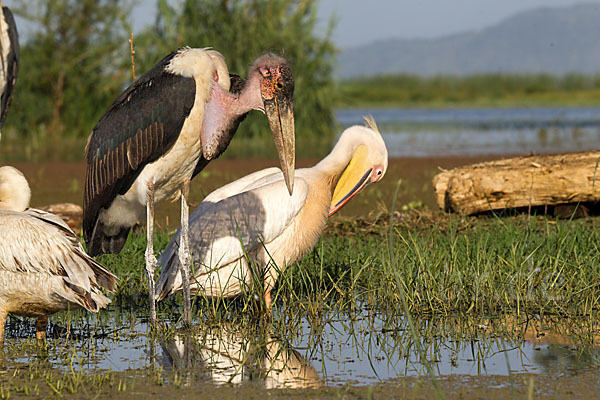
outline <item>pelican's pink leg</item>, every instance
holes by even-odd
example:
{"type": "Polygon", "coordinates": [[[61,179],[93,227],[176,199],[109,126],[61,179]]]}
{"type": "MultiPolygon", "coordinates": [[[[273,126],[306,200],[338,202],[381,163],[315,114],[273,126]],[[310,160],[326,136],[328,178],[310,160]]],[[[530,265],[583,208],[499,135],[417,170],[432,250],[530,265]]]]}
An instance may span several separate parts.
{"type": "Polygon", "coordinates": [[[265,302],[267,310],[271,311],[272,303],[271,292],[269,289],[265,294],[265,302]]]}

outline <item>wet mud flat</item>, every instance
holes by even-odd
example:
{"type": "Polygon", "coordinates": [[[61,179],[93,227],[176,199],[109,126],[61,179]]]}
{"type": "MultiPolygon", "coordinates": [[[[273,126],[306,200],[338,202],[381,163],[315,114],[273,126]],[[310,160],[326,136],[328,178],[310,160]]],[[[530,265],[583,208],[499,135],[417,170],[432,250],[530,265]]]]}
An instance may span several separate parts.
{"type": "MultiPolygon", "coordinates": [[[[398,207],[419,207],[426,206],[433,209],[437,208],[433,192],[432,177],[442,169],[448,169],[477,162],[502,158],[510,156],[470,156],[468,157],[430,157],[396,158],[390,159],[386,177],[379,184],[369,188],[342,209],[339,214],[345,216],[364,216],[382,209],[390,209],[397,184],[400,180],[399,196],[397,200],[398,207]]],[[[32,207],[38,207],[56,203],[63,203],[67,202],[82,205],[85,174],[85,163],[79,162],[45,161],[47,162],[15,162],[10,164],[21,170],[28,180],[32,189],[32,207]]],[[[223,159],[209,164],[192,182],[190,189],[190,204],[195,208],[207,194],[221,186],[250,173],[262,169],[278,165],[277,160],[250,159],[237,160],[223,159]]],[[[164,201],[156,205],[156,221],[160,227],[175,228],[179,226],[179,203],[164,201]]],[[[318,159],[298,159],[297,168],[310,167],[317,163],[318,159]]]]}
{"type": "MultiPolygon", "coordinates": [[[[229,399],[256,399],[261,400],[266,398],[305,399],[431,399],[436,398],[436,388],[429,379],[408,377],[401,381],[387,382],[369,386],[350,385],[343,387],[331,387],[311,389],[267,389],[257,383],[247,383],[243,385],[218,386],[204,383],[195,384],[191,387],[158,382],[152,378],[122,376],[123,374],[112,373],[104,376],[104,384],[99,387],[93,384],[72,393],[63,393],[59,394],[44,386],[44,382],[38,382],[39,391],[32,389],[26,393],[22,387],[29,382],[34,387],[35,381],[24,379],[20,388],[18,379],[13,379],[14,385],[12,391],[4,390],[12,398],[100,398],[127,399],[134,398],[229,399]]],[[[438,379],[439,388],[445,399],[524,399],[533,398],[556,399],[583,399],[596,398],[599,388],[599,374],[590,372],[572,377],[542,377],[525,374],[514,375],[510,377],[502,376],[479,377],[463,376],[451,376],[438,379]]]]}
{"type": "MultiPolygon", "coordinates": [[[[402,399],[434,399],[438,389],[426,378],[407,377],[400,380],[381,383],[369,386],[348,385],[343,387],[330,387],[306,389],[267,389],[259,383],[246,383],[242,385],[219,386],[203,383],[194,383],[190,386],[171,384],[151,378],[120,376],[123,374],[109,374],[104,379],[106,383],[100,387],[91,386],[78,392],[57,394],[50,390],[43,390],[25,395],[14,390],[9,393],[15,398],[34,396],[53,398],[108,398],[119,399],[142,398],[219,399],[227,400],[250,399],[262,400],[266,398],[281,399],[402,399]]],[[[454,376],[442,377],[437,380],[439,390],[445,399],[526,399],[530,398],[557,399],[577,399],[596,398],[599,389],[598,374],[590,372],[572,377],[543,377],[527,374],[520,374],[509,377],[503,376],[474,377],[470,376],[454,376]]]]}

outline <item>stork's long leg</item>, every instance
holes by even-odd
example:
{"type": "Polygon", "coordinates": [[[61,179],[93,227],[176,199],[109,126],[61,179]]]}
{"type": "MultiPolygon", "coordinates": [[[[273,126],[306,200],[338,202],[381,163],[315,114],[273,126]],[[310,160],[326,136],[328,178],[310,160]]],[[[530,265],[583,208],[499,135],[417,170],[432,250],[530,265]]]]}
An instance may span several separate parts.
{"type": "Polygon", "coordinates": [[[187,201],[188,201],[189,189],[189,180],[186,180],[183,185],[181,191],[181,224],[180,241],[178,253],[182,277],[184,311],[184,321],[187,326],[191,326],[191,306],[190,283],[190,269],[191,259],[189,247],[189,209],[187,201]]]}
{"type": "Polygon", "coordinates": [[[156,321],[156,317],[155,288],[154,275],[157,263],[157,260],[154,254],[153,243],[154,211],[154,179],[151,179],[148,183],[148,187],[146,199],[147,215],[147,246],[145,254],[146,270],[148,277],[148,285],[150,305],[150,316],[151,324],[155,327],[156,321]]]}

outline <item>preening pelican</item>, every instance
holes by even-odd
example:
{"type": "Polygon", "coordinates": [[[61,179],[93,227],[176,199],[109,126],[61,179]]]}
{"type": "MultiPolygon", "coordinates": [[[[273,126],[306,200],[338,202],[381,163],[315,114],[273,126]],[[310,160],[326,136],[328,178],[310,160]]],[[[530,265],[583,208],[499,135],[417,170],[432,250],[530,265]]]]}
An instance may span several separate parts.
{"type": "MultiPolygon", "coordinates": [[[[228,297],[238,295],[251,284],[253,273],[244,254],[259,264],[263,274],[266,305],[270,306],[271,300],[270,291],[274,285],[279,273],[285,266],[295,262],[314,246],[324,227],[327,217],[337,211],[368,184],[379,181],[385,174],[388,162],[385,144],[372,119],[367,119],[368,127],[354,126],[345,130],[331,153],[314,167],[296,171],[295,188],[292,196],[288,195],[282,174],[276,167],[256,172],[231,183],[209,194],[191,215],[189,223],[190,245],[195,264],[195,274],[191,290],[212,297],[228,297]]],[[[177,254],[179,243],[178,231],[158,261],[164,267],[157,283],[156,294],[159,300],[182,289],[181,276],[179,272],[177,254]]]]}
{"type": "MultiPolygon", "coordinates": [[[[236,76],[232,84],[223,56],[218,51],[185,47],[167,56],[124,91],[110,107],[91,132],[86,149],[87,167],[84,194],[84,209],[83,230],[88,252],[92,255],[120,252],[130,229],[136,222],[147,217],[148,237],[146,259],[151,301],[151,320],[155,320],[153,295],[155,259],[153,251],[152,235],[154,202],[170,197],[174,200],[185,190],[183,186],[206,166],[209,161],[217,157],[225,150],[244,116],[251,110],[261,110],[267,116],[289,193],[293,190],[295,151],[293,109],[293,95],[294,83],[289,66],[283,58],[270,54],[259,57],[250,69],[245,84],[236,76]]],[[[182,195],[182,223],[188,223],[186,198],[182,195]]],[[[183,266],[186,270],[186,251],[182,251],[183,266]]]]}
{"type": "Polygon", "coordinates": [[[110,301],[99,289],[103,288],[113,292],[116,288],[117,281],[115,276],[86,254],[81,245],[79,239],[61,219],[53,214],[29,208],[30,190],[27,181],[21,172],[12,167],[5,166],[0,168],[0,341],[4,341],[4,330],[8,313],[37,318],[36,335],[38,339],[44,339],[48,315],[63,310],[80,307],[95,312],[107,305],[110,301]]]}
{"type": "Polygon", "coordinates": [[[0,18],[0,135],[11,99],[13,90],[16,80],[18,70],[19,50],[18,33],[12,12],[0,0],[0,9],[1,13],[0,18]]]}

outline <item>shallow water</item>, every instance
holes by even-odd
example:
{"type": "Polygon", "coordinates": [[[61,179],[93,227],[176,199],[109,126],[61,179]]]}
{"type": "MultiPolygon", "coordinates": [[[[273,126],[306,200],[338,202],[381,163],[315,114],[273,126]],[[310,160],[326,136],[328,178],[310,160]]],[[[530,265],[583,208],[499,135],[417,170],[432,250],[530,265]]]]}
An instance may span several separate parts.
{"type": "MultiPolygon", "coordinates": [[[[226,322],[211,326],[196,326],[188,335],[176,329],[149,336],[147,323],[133,315],[123,315],[115,311],[104,312],[98,318],[86,316],[72,323],[63,313],[50,328],[49,346],[42,358],[45,366],[68,371],[72,368],[91,374],[109,370],[137,376],[151,370],[182,371],[193,374],[196,385],[203,381],[217,384],[259,381],[267,388],[307,387],[351,385],[369,385],[405,377],[429,376],[429,365],[434,376],[505,376],[521,373],[555,376],[573,375],[597,368],[600,362],[600,352],[588,342],[578,340],[575,334],[557,335],[547,322],[530,322],[526,327],[524,322],[509,318],[502,321],[493,319],[479,323],[457,319],[414,321],[419,331],[421,349],[415,345],[407,323],[401,318],[383,317],[365,310],[353,318],[342,314],[327,314],[313,325],[303,318],[298,325],[281,319],[276,314],[273,322],[262,327],[226,322]]],[[[8,344],[5,362],[28,364],[34,360],[40,361],[40,354],[27,347],[29,331],[26,323],[13,318],[7,330],[8,344]]],[[[590,333],[588,327],[581,332],[590,333]]]]}
{"type": "Polygon", "coordinates": [[[336,111],[336,118],[343,127],[362,123],[362,116],[370,114],[375,118],[383,135],[391,157],[417,157],[462,156],[502,154],[554,153],[594,150],[600,147],[600,107],[550,107],[534,108],[470,108],[448,109],[344,109],[336,111]]]}

